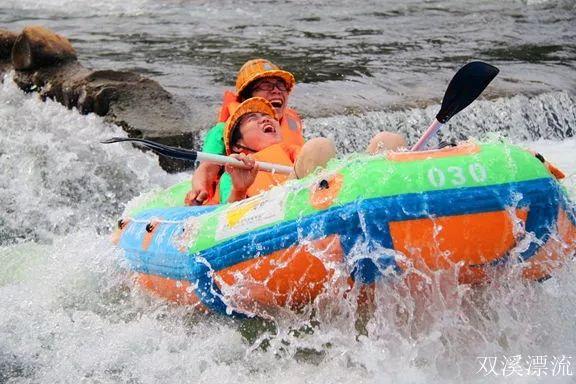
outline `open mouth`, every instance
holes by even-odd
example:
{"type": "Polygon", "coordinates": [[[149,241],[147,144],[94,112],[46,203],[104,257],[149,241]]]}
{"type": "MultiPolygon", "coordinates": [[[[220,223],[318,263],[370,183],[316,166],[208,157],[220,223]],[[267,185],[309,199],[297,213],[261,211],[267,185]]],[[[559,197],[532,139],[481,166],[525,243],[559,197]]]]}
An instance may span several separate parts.
{"type": "Polygon", "coordinates": [[[276,132],[276,130],[273,125],[270,124],[266,124],[263,128],[263,132],[266,133],[271,133],[275,134],[276,132]]]}
{"type": "Polygon", "coordinates": [[[271,105],[275,108],[281,108],[283,105],[283,101],[279,99],[272,99],[274,100],[270,100],[271,105]]]}

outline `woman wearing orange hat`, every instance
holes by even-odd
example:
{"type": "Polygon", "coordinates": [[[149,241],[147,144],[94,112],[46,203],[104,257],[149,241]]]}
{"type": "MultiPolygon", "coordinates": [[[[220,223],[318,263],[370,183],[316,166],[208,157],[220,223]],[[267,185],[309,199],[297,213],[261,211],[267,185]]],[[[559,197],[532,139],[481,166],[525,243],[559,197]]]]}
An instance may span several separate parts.
{"type": "Polygon", "coordinates": [[[335,149],[333,143],[325,138],[318,138],[310,140],[303,145],[299,144],[287,143],[281,135],[281,126],[276,117],[275,109],[269,101],[260,97],[255,97],[246,100],[237,106],[224,126],[223,139],[226,154],[242,161],[251,168],[243,169],[227,166],[224,173],[220,179],[214,198],[210,199],[208,204],[214,204],[237,201],[258,194],[284,182],[288,179],[288,175],[265,172],[259,172],[256,165],[256,161],[270,162],[283,165],[294,166],[296,177],[302,177],[317,167],[322,166],[335,155],[335,149]]]}
{"type": "MultiPolygon", "coordinates": [[[[236,85],[236,94],[229,92],[225,93],[224,102],[219,115],[219,123],[210,129],[204,141],[203,151],[216,154],[226,154],[223,136],[226,121],[241,102],[251,97],[261,97],[269,101],[275,112],[275,116],[280,124],[279,132],[282,141],[288,144],[303,145],[302,124],[301,119],[295,111],[287,107],[288,97],[295,84],[294,76],[290,73],[281,69],[266,59],[255,59],[247,62],[242,66],[237,76],[236,85]]],[[[199,165],[192,179],[192,189],[186,197],[186,205],[198,205],[202,204],[214,195],[214,188],[220,175],[221,167],[214,164],[204,163],[199,165]]]]}

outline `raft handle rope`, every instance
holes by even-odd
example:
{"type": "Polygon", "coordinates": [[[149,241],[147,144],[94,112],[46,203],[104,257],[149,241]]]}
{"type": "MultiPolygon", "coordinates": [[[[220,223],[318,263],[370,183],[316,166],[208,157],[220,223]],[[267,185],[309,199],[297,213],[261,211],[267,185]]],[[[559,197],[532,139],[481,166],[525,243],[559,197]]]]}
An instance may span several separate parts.
{"type": "Polygon", "coordinates": [[[566,175],[561,170],[551,163],[546,160],[543,155],[537,152],[533,153],[535,157],[545,165],[548,170],[557,180],[561,180],[565,178],[566,175]]]}

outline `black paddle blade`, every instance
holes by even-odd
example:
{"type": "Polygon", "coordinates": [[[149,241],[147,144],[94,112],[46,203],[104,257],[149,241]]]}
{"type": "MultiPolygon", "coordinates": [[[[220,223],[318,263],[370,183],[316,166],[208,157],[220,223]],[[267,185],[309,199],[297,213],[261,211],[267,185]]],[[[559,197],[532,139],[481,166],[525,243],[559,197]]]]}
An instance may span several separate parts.
{"type": "Polygon", "coordinates": [[[464,65],[454,76],[450,82],[444,96],[440,111],[436,117],[438,121],[444,124],[457,113],[465,108],[473,102],[496,76],[499,72],[498,68],[483,62],[475,61],[464,65]]]}
{"type": "Polygon", "coordinates": [[[150,140],[134,138],[125,138],[116,137],[100,142],[106,144],[121,142],[135,142],[140,143],[147,147],[164,156],[182,160],[193,161],[197,160],[197,152],[192,150],[187,150],[180,148],[167,146],[150,140]]]}

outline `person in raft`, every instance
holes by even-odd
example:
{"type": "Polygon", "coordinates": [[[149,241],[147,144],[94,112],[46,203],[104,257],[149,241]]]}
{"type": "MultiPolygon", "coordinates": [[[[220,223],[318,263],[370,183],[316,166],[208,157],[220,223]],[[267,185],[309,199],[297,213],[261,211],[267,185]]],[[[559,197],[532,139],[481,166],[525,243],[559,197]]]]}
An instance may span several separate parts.
{"type": "MultiPolygon", "coordinates": [[[[283,142],[289,145],[303,146],[304,142],[302,131],[302,123],[298,114],[287,106],[289,95],[295,84],[295,78],[291,73],[283,70],[266,59],[255,59],[247,62],[240,68],[236,81],[236,95],[228,90],[224,96],[224,101],[219,114],[219,122],[209,130],[205,138],[202,151],[210,153],[224,155],[226,151],[223,139],[225,123],[241,102],[252,97],[261,97],[269,101],[274,108],[277,120],[280,124],[279,133],[283,142]]],[[[187,195],[185,201],[186,205],[201,205],[213,199],[215,188],[221,173],[221,165],[209,163],[201,163],[192,177],[192,189],[187,195]]]]}
{"type": "MultiPolygon", "coordinates": [[[[290,72],[284,71],[266,59],[254,59],[245,63],[240,69],[237,76],[236,87],[237,94],[227,91],[224,97],[224,102],[219,115],[219,122],[208,131],[204,142],[203,151],[215,154],[226,154],[226,148],[223,140],[225,123],[241,102],[252,97],[262,97],[271,103],[275,111],[275,117],[280,124],[279,132],[282,141],[289,146],[302,146],[304,142],[302,131],[302,123],[298,114],[287,106],[289,95],[295,84],[294,76],[290,72]]],[[[221,173],[221,165],[209,163],[201,163],[192,177],[192,188],[185,197],[185,205],[200,205],[215,201],[215,188],[221,173]]],[[[403,138],[398,135],[382,133],[379,142],[385,149],[406,145],[403,138]]]]}
{"type": "MultiPolygon", "coordinates": [[[[263,98],[255,97],[246,100],[239,105],[232,114],[224,127],[223,138],[226,154],[245,163],[249,168],[243,169],[227,165],[216,189],[215,198],[208,203],[213,204],[238,201],[256,195],[284,182],[288,179],[288,175],[259,171],[257,167],[256,161],[270,162],[294,167],[294,175],[298,178],[304,177],[317,168],[325,166],[328,161],[335,156],[336,151],[332,141],[326,138],[314,138],[301,145],[285,142],[281,135],[281,126],[276,117],[275,109],[271,103],[263,98]]],[[[368,147],[368,153],[375,154],[382,150],[393,150],[406,145],[404,139],[399,135],[386,132],[382,132],[373,137],[368,147]]]]}

